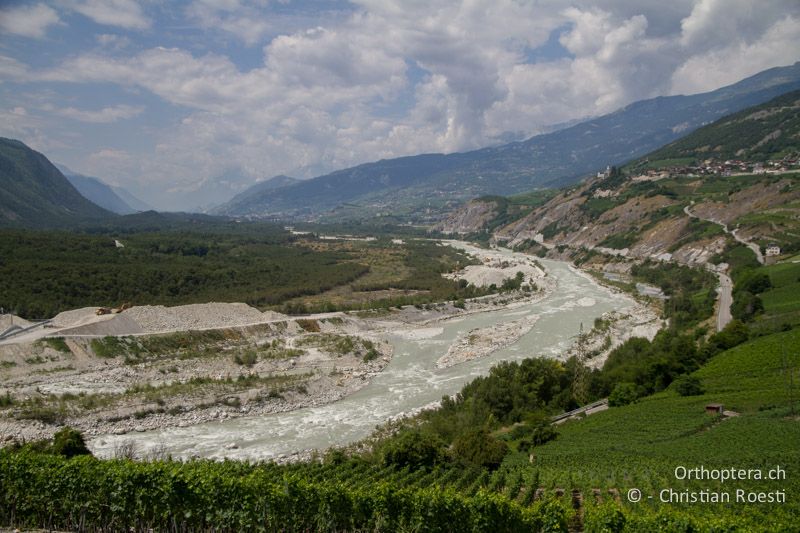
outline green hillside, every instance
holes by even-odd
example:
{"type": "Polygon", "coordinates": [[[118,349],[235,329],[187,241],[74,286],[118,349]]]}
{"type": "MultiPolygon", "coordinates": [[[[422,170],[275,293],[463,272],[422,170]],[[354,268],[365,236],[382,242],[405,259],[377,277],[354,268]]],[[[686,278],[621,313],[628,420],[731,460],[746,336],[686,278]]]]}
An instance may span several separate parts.
{"type": "Polygon", "coordinates": [[[0,226],[31,227],[61,227],[91,220],[98,221],[116,216],[84,198],[53,164],[43,155],[32,150],[20,141],[10,139],[0,138],[0,226]]]}
{"type": "Polygon", "coordinates": [[[678,164],[689,164],[711,158],[722,160],[737,159],[747,161],[764,161],[770,159],[779,159],[800,152],[800,91],[793,91],[771,100],[764,104],[752,107],[731,115],[702,128],[650,154],[642,159],[648,161],[651,166],[670,166],[678,164]]]}

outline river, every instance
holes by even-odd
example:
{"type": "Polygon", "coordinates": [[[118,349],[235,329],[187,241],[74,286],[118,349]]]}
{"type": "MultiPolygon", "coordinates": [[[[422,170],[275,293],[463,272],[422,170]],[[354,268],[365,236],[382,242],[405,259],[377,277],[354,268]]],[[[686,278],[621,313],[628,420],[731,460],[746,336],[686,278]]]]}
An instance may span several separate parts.
{"type": "Polygon", "coordinates": [[[386,368],[361,390],[334,403],[286,412],[122,435],[106,435],[95,438],[89,445],[99,456],[109,456],[123,442],[132,442],[140,454],[157,447],[181,458],[196,456],[212,458],[271,459],[310,449],[324,449],[357,441],[369,435],[375,427],[398,415],[418,409],[459,391],[465,383],[477,376],[486,374],[492,365],[504,360],[517,360],[534,356],[558,357],[574,340],[582,323],[588,331],[596,318],[606,311],[629,309],[634,303],[627,296],[609,291],[584,274],[563,262],[541,259],[549,274],[557,279],[557,286],[545,300],[459,317],[435,324],[423,326],[413,334],[401,331],[386,334],[394,349],[394,356],[386,368]],[[458,336],[472,329],[518,319],[527,315],[538,315],[539,319],[531,331],[512,344],[485,357],[442,369],[436,368],[436,362],[458,336]]]}

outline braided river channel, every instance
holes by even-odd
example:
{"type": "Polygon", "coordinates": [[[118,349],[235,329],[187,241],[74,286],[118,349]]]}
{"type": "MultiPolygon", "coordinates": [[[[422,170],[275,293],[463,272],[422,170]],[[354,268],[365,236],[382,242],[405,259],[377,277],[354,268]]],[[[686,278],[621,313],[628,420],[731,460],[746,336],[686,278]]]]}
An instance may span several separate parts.
{"type": "MultiPolygon", "coordinates": [[[[364,387],[351,395],[332,403],[285,412],[121,435],[102,435],[89,443],[96,454],[109,456],[123,442],[130,441],[140,453],[157,448],[180,458],[192,457],[254,459],[276,459],[311,449],[323,450],[333,446],[342,446],[367,437],[377,426],[395,417],[432,405],[446,395],[453,395],[476,376],[485,375],[497,362],[519,360],[534,356],[559,358],[574,341],[580,327],[591,329],[594,319],[605,312],[615,310],[623,312],[632,308],[634,301],[624,294],[612,292],[565,262],[541,259],[548,275],[557,281],[555,288],[546,298],[485,311],[419,326],[417,330],[406,324],[397,329],[387,328],[383,336],[394,346],[394,354],[389,364],[364,387]],[[520,319],[532,315],[539,316],[533,328],[514,342],[486,356],[441,369],[437,368],[436,361],[445,354],[453,341],[468,331],[520,319]]],[[[512,257],[515,252],[500,250],[512,257]]]]}

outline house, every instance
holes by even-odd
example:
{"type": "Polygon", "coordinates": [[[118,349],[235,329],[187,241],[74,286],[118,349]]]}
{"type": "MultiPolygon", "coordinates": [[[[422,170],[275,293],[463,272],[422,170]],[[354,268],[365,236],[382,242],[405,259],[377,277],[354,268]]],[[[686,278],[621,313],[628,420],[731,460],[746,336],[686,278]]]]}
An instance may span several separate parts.
{"type": "Polygon", "coordinates": [[[706,413],[712,415],[719,415],[723,414],[724,408],[723,404],[716,403],[706,404],[705,409],[706,413]]]}
{"type": "Polygon", "coordinates": [[[781,250],[779,246],[775,245],[771,245],[766,248],[766,256],[769,257],[779,256],[781,252],[781,250]]]}

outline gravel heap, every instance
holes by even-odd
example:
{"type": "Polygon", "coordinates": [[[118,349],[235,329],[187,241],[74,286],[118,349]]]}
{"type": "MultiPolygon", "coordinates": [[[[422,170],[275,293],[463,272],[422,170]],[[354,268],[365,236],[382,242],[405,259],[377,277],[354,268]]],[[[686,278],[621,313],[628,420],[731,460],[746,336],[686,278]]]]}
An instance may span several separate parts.
{"type": "Polygon", "coordinates": [[[9,314],[2,314],[0,317],[0,332],[12,326],[27,327],[33,324],[32,323],[15,315],[9,314]]]}
{"type": "Polygon", "coordinates": [[[77,309],[65,311],[58,314],[51,320],[54,327],[73,327],[97,320],[98,316],[96,313],[98,307],[86,307],[77,309]]]}
{"type": "Polygon", "coordinates": [[[163,331],[220,328],[241,326],[278,319],[282,316],[277,313],[269,312],[264,313],[244,303],[206,303],[172,307],[158,306],[137,306],[124,311],[124,315],[134,319],[146,333],[163,331]]]}

